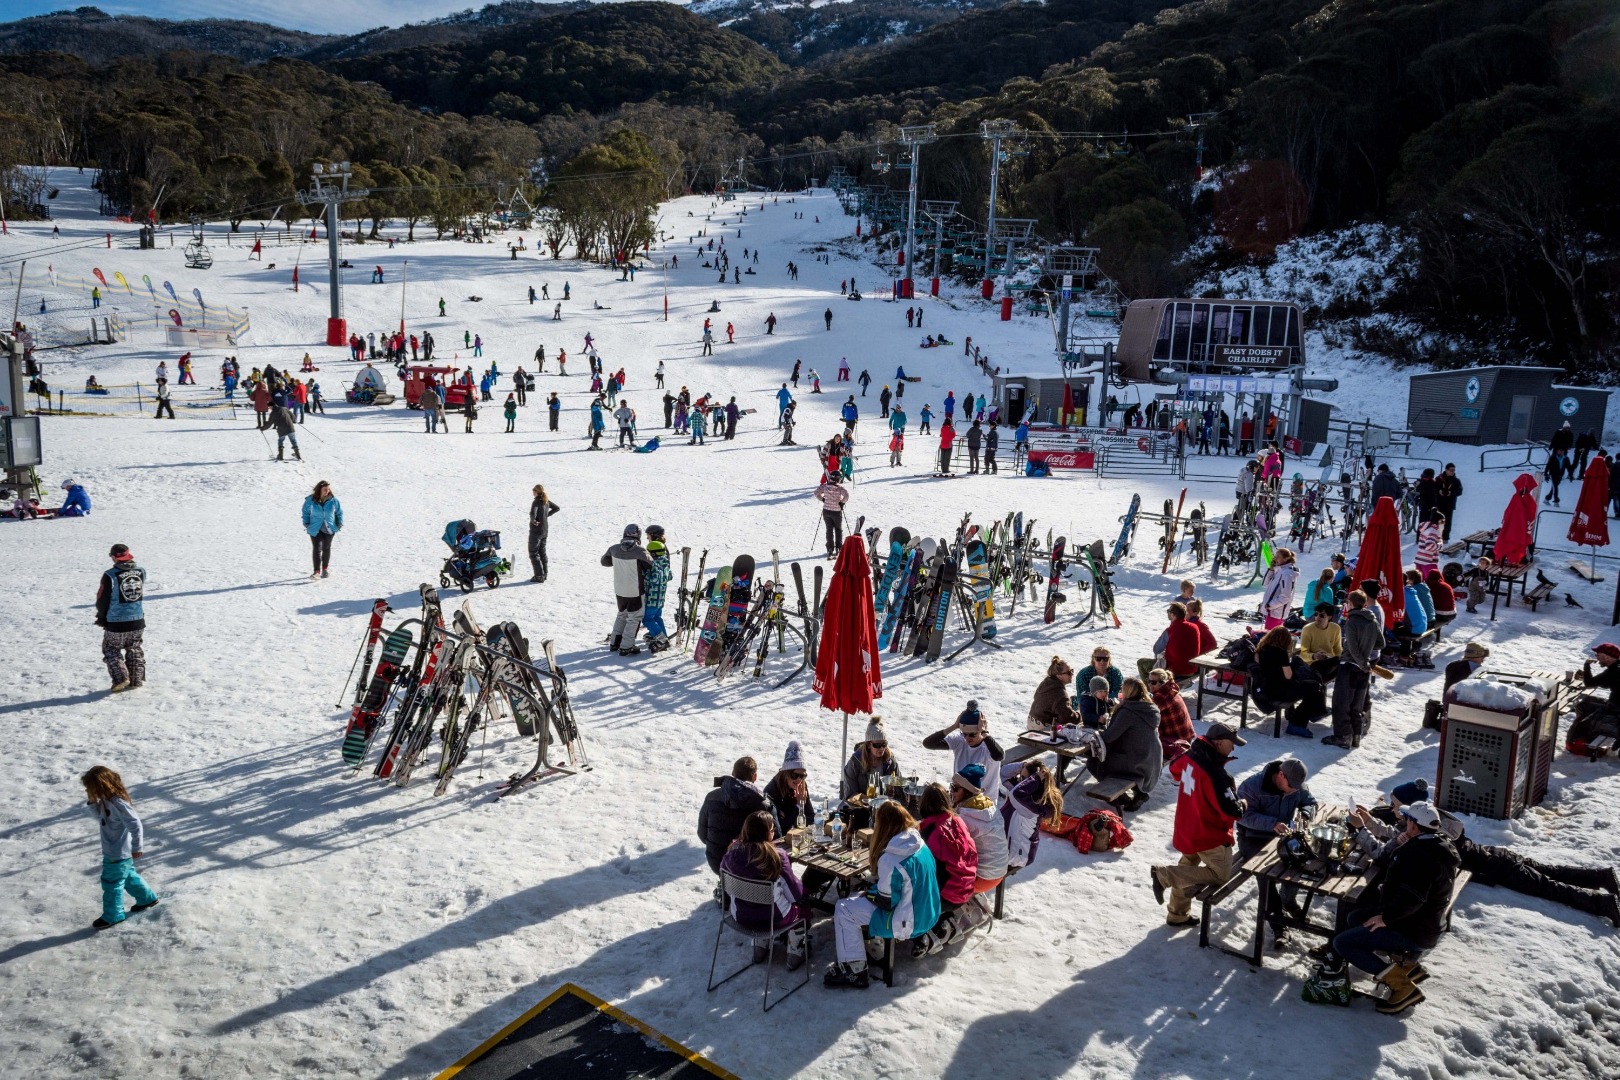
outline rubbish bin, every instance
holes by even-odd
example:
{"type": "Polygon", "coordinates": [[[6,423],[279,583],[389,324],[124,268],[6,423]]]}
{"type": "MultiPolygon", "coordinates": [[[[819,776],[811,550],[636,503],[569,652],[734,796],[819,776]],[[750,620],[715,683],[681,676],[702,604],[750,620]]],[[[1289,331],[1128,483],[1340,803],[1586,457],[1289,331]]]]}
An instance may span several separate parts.
{"type": "MultiPolygon", "coordinates": [[[[1553,693],[1542,694],[1514,709],[1508,702],[1472,703],[1452,697],[1443,716],[1436,804],[1442,809],[1500,819],[1511,818],[1544,800],[1557,738],[1558,716],[1553,693]]],[[[1467,696],[1473,688],[1458,684],[1452,694],[1467,696]]]]}

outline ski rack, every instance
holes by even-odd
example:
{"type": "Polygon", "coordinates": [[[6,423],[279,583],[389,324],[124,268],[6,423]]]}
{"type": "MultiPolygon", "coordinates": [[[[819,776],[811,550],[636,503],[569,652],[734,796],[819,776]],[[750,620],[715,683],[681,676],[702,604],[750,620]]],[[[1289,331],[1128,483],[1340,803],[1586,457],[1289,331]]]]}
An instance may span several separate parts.
{"type": "Polygon", "coordinates": [[[944,658],[948,664],[977,643],[999,650],[1003,647],[997,640],[983,637],[984,620],[979,615],[979,599],[977,592],[978,586],[993,582],[993,575],[976,575],[961,571],[953,588],[954,598],[960,606],[959,611],[965,628],[972,632],[968,640],[944,658]]]}

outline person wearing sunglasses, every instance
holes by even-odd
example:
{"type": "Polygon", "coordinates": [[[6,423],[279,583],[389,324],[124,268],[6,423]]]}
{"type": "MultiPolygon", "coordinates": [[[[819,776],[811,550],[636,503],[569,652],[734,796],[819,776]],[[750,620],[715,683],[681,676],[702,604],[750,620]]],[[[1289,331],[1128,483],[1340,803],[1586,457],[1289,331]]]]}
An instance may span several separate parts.
{"type": "MultiPolygon", "coordinates": [[[[1108,685],[1108,698],[1110,702],[1117,700],[1122,686],[1124,677],[1121,670],[1112,665],[1110,650],[1100,647],[1093,650],[1090,663],[1076,672],[1074,685],[1083,693],[1089,689],[1091,678],[1098,676],[1106,678],[1108,685]]],[[[1078,697],[1074,704],[1079,707],[1078,697]]]]}
{"type": "Polygon", "coordinates": [[[871,779],[875,777],[881,782],[888,777],[898,774],[899,767],[890,749],[880,716],[873,715],[867,726],[864,740],[856,744],[853,752],[843,769],[840,785],[840,798],[846,800],[866,792],[871,779]]]}
{"type": "Polygon", "coordinates": [[[1004,758],[1004,750],[989,734],[976,700],[969,700],[966,707],[952,726],[930,734],[923,741],[923,748],[933,750],[950,750],[953,754],[953,774],[960,774],[964,766],[977,763],[986,769],[985,793],[994,801],[999,793],[1001,764],[1004,758]]]}
{"type": "Polygon", "coordinates": [[[775,814],[779,835],[784,835],[796,828],[806,828],[815,825],[815,810],[809,796],[806,765],[798,741],[790,741],[780,770],[767,785],[764,792],[775,814]]]}

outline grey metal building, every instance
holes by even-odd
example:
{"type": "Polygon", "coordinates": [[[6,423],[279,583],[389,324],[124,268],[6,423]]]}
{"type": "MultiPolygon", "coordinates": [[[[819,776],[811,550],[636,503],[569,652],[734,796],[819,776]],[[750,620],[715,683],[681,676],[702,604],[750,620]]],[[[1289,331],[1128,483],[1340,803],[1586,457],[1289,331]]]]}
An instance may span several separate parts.
{"type": "Polygon", "coordinates": [[[1100,420],[1097,410],[1100,376],[1095,373],[1065,377],[1052,373],[1025,374],[998,372],[992,376],[991,401],[1000,407],[1000,413],[1004,423],[1015,425],[1032,402],[1037,406],[1036,419],[1038,423],[1058,423],[1065,383],[1071,387],[1078,408],[1083,391],[1086,396],[1088,422],[1095,424],[1100,420]]]}
{"type": "Polygon", "coordinates": [[[1490,366],[1420,374],[1409,379],[1408,428],[1419,437],[1476,445],[1546,442],[1567,419],[1576,433],[1589,429],[1602,436],[1610,391],[1604,388],[1567,386],[1556,382],[1566,373],[1559,367],[1490,366]]]}

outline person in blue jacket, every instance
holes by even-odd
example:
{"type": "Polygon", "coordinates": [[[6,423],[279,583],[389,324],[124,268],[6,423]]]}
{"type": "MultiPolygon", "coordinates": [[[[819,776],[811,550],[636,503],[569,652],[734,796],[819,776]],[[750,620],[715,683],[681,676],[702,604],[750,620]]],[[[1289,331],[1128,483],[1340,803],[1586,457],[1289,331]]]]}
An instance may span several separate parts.
{"type": "Polygon", "coordinates": [[[788,389],[786,383],[783,383],[776,395],[778,406],[778,428],[782,428],[782,416],[786,411],[789,405],[793,400],[792,394],[788,389]]]}
{"type": "Polygon", "coordinates": [[[1020,452],[1028,453],[1029,423],[1027,419],[1020,422],[1015,431],[1015,453],[1020,452]]]}
{"type": "Polygon", "coordinates": [[[111,682],[111,691],[116,693],[143,685],[145,677],[143,600],[146,574],[136,563],[127,546],[121,543],[112,545],[109,554],[113,565],[102,575],[95,602],[95,624],[104,630],[102,652],[111,682]]]}
{"type": "Polygon", "coordinates": [[[858,408],[852,395],[850,395],[840,410],[840,416],[846,427],[846,436],[852,435],[855,426],[858,421],[858,408]]]}
{"type": "Polygon", "coordinates": [[[600,450],[600,439],[605,427],[602,399],[599,397],[590,404],[590,420],[589,424],[590,442],[589,450],[600,450]]]}
{"type": "Polygon", "coordinates": [[[332,537],[343,527],[343,516],[340,503],[333,493],[329,483],[323,479],[317,483],[312,492],[304,501],[302,511],[302,521],[312,543],[312,579],[329,577],[328,567],[332,537]]]}
{"type": "Polygon", "coordinates": [[[91,501],[83,486],[71,479],[67,479],[61,484],[62,489],[68,493],[64,504],[56,513],[56,517],[79,517],[88,516],[91,511],[91,501]]]}

